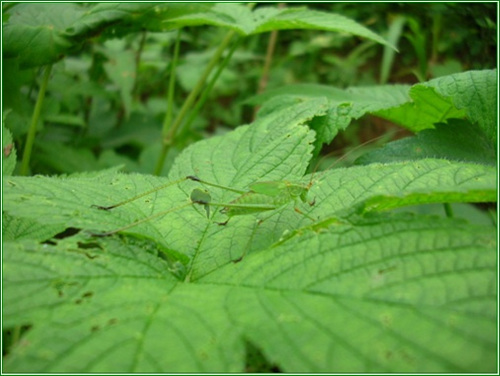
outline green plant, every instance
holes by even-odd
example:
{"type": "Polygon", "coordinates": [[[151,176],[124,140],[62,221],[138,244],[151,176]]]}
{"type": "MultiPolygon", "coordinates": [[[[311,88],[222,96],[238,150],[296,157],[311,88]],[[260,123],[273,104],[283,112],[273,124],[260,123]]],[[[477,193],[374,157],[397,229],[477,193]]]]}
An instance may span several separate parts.
{"type": "MultiPolygon", "coordinates": [[[[96,169],[117,164],[117,155],[102,153],[100,160],[93,161],[87,150],[105,148],[107,142],[122,142],[125,137],[129,143],[134,139],[135,115],[145,118],[148,123],[154,123],[149,132],[142,132],[142,148],[146,159],[156,154],[156,161],[146,163],[156,166],[148,171],[159,175],[168,171],[164,166],[166,159],[173,160],[172,149],[177,152],[189,142],[182,134],[188,133],[201,106],[214,89],[215,81],[229,63],[231,56],[242,39],[265,32],[289,28],[335,31],[363,37],[384,44],[388,44],[384,39],[357,23],[340,15],[298,8],[259,7],[253,10],[240,4],[118,3],[86,4],[67,3],[63,4],[19,4],[5,8],[3,32],[5,66],[3,75],[26,76],[25,68],[48,66],[35,107],[32,124],[25,144],[20,173],[26,176],[30,164],[36,127],[48,123],[80,127],[73,138],[69,129],[66,141],[74,144],[69,148],[54,137],[61,138],[57,128],[45,135],[54,144],[47,148],[45,141],[40,144],[43,163],[60,171],[65,169],[57,162],[63,153],[71,159],[86,158],[96,169]],[[161,130],[154,130],[156,120],[138,97],[137,76],[141,73],[140,61],[149,48],[147,33],[164,33],[178,28],[172,60],[166,60],[161,55],[156,57],[155,64],[168,64],[164,69],[170,76],[168,85],[160,80],[160,86],[168,90],[168,100],[162,104],[164,117],[161,130]],[[218,28],[210,43],[207,55],[196,72],[186,73],[178,63],[182,28],[210,25],[218,28]],[[174,79],[177,72],[190,82],[189,93],[178,110],[174,106],[174,79]],[[52,66],[60,61],[52,101],[39,121],[45,91],[52,66]],[[72,62],[62,57],[81,52],[85,52],[87,69],[80,69],[75,78],[63,65],[72,62]],[[117,108],[116,126],[120,131],[106,135],[105,129],[109,127],[109,121],[105,115],[110,105],[117,108]],[[104,74],[115,90],[111,93],[99,89],[104,74]],[[154,150],[148,148],[152,137],[156,141],[154,150]],[[67,94],[68,86],[75,85],[75,92],[67,94]],[[230,49],[226,60],[221,57],[230,49]],[[86,82],[90,76],[92,85],[86,82]],[[58,97],[64,98],[61,105],[58,97]],[[109,140],[102,140],[104,134],[109,140]]],[[[17,98],[7,99],[4,106],[13,110],[17,117],[26,116],[26,98],[20,96],[21,79],[8,80],[6,88],[15,92],[17,98]]],[[[16,136],[22,136],[27,130],[18,128],[16,136]]]]}
{"type": "MultiPolygon", "coordinates": [[[[196,3],[11,3],[3,5],[3,112],[2,116],[3,204],[2,226],[3,262],[3,372],[493,372],[496,366],[496,210],[497,70],[475,69],[426,81],[436,60],[453,58],[459,42],[443,37],[443,30],[453,30],[464,40],[477,31],[450,26],[449,5],[420,7],[411,12],[401,4],[311,4],[322,11],[287,6],[196,3]],[[199,202],[229,203],[240,194],[185,178],[190,176],[245,192],[263,181],[288,181],[304,189],[307,197],[252,214],[236,215],[224,226],[228,213],[191,202],[191,193],[206,190],[199,202]],[[356,130],[379,121],[395,123],[416,134],[377,149],[358,147],[355,165],[320,164],[328,168],[315,170],[327,146],[347,134],[360,144],[356,130]],[[383,84],[419,63],[422,68],[422,82],[415,85],[373,85],[379,78],[383,84]],[[390,23],[389,42],[350,19],[323,10],[349,14],[383,34],[390,23]],[[409,50],[403,22],[413,23],[412,36],[420,48],[409,50]],[[139,199],[108,211],[96,209],[148,192],[139,199]],[[422,24],[433,19],[432,44],[422,24]],[[265,33],[279,31],[279,44],[265,33]],[[267,81],[267,90],[259,92],[256,83],[267,81]],[[92,236],[120,228],[110,237],[92,236]],[[343,88],[361,82],[372,86],[343,88]],[[402,53],[394,56],[396,42],[402,53]]],[[[495,26],[475,5],[466,6],[487,36],[495,26]]],[[[486,43],[478,43],[465,58],[478,64],[486,43]]]]}
{"type": "MultiPolygon", "coordinates": [[[[299,85],[258,95],[253,101],[262,104],[257,121],[233,131],[195,143],[179,154],[167,178],[138,174],[124,174],[115,169],[59,176],[5,177],[4,182],[4,329],[14,339],[3,366],[9,372],[225,372],[240,372],[258,367],[289,372],[493,372],[496,366],[496,222],[470,207],[464,213],[458,204],[496,202],[496,70],[467,72],[410,86],[379,86],[341,90],[321,85],[299,85]],[[296,212],[293,205],[254,216],[234,216],[225,227],[216,224],[224,215],[214,210],[209,221],[201,207],[188,206],[108,238],[92,238],[87,231],[112,229],[189,201],[190,191],[201,186],[190,179],[107,213],[90,206],[114,203],[187,175],[242,189],[257,181],[284,179],[306,185],[313,179],[308,195],[315,205],[305,203],[298,208],[315,221],[296,212]],[[312,157],[353,119],[368,113],[391,120],[419,134],[413,138],[402,140],[360,160],[360,165],[305,174],[312,157]],[[455,209],[455,216],[431,214],[421,210],[435,203],[446,203],[455,209]],[[232,263],[249,245],[248,253],[240,263],[232,263]]],[[[228,202],[238,194],[209,188],[215,202],[228,202]]]]}

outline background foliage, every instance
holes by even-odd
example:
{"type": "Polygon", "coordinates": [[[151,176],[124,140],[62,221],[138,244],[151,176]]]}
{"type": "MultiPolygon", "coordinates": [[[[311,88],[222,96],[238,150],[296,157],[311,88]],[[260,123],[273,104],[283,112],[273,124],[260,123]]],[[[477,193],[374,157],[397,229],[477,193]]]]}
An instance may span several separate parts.
{"type": "MultiPolygon", "coordinates": [[[[19,372],[493,372],[496,366],[496,258],[497,138],[496,3],[445,4],[369,3],[266,4],[164,3],[4,3],[3,8],[3,127],[3,339],[4,371],[19,372]],[[291,181],[307,189],[307,202],[290,203],[267,212],[235,216],[224,227],[216,224],[228,218],[213,207],[207,220],[205,210],[189,201],[190,192],[201,184],[183,179],[187,174],[245,191],[256,181],[291,181]],[[107,212],[91,206],[113,204],[178,179],[179,183],[107,212]],[[391,142],[376,151],[363,143],[382,133],[379,144],[402,136],[395,125],[418,135],[391,142]],[[119,228],[151,215],[157,218],[101,239],[90,234],[119,228]],[[336,159],[320,157],[333,149],[338,155],[349,149],[357,165],[336,159]]],[[[239,195],[208,186],[213,202],[228,203],[239,195]]]]}
{"type": "MultiPolygon", "coordinates": [[[[162,28],[175,28],[175,23],[164,17],[201,12],[209,18],[205,9],[213,4],[170,5],[104,4],[95,5],[53,4],[54,10],[39,11],[43,4],[20,4],[21,10],[4,12],[3,49],[4,91],[11,94],[4,96],[4,109],[12,109],[6,120],[15,138],[18,150],[22,150],[37,93],[38,69],[18,69],[26,65],[34,67],[44,63],[58,61],[53,68],[34,146],[37,156],[30,165],[32,173],[66,173],[99,169],[123,163],[127,171],[152,173],[158,151],[158,130],[165,118],[169,73],[176,31],[158,32],[162,28]],[[47,22],[54,25],[52,29],[46,27],[47,22]]],[[[311,5],[351,17],[383,35],[400,19],[404,19],[401,31],[392,39],[402,53],[395,54],[391,65],[383,63],[384,48],[373,41],[351,37],[347,34],[324,31],[294,30],[279,33],[267,87],[271,89],[294,83],[322,83],[341,88],[354,85],[361,86],[390,82],[414,83],[434,77],[474,69],[494,68],[495,64],[494,4],[431,4],[424,6],[405,4],[366,4],[362,7],[346,4],[337,3],[311,5]],[[413,30],[408,21],[412,20],[418,25],[437,25],[413,30]],[[389,66],[389,77],[382,81],[381,74],[389,66]],[[423,39],[422,46],[417,46],[413,39],[423,39]],[[425,72],[420,71],[420,66],[428,66],[425,72]]],[[[238,125],[251,122],[254,110],[246,102],[256,92],[269,36],[263,33],[244,38],[209,95],[207,104],[195,118],[191,129],[181,130],[175,140],[168,164],[179,149],[209,134],[218,134],[238,125]]],[[[186,91],[191,90],[227,29],[187,26],[181,35],[180,58],[176,72],[177,80],[173,110],[175,117],[186,96],[186,91]]],[[[357,126],[352,126],[349,135],[354,143],[360,136],[365,141],[373,136],[371,121],[360,120],[365,128],[357,137],[357,126]]],[[[231,9],[227,13],[238,15],[231,9]]],[[[267,7],[262,3],[257,9],[267,7]]]]}

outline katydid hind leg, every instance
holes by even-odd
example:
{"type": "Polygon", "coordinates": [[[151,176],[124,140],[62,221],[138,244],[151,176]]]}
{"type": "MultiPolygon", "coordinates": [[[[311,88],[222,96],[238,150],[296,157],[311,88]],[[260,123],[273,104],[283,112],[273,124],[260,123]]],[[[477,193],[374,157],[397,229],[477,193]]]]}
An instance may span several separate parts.
{"type": "Polygon", "coordinates": [[[137,200],[143,197],[164,189],[169,187],[180,183],[190,178],[191,177],[183,177],[185,178],[178,179],[165,184],[160,185],[154,188],[139,194],[130,198],[109,206],[100,205],[92,204],[91,207],[106,211],[111,210],[115,208],[129,203],[137,200]]]}
{"type": "Polygon", "coordinates": [[[162,217],[170,213],[174,212],[188,206],[194,205],[191,201],[183,204],[176,207],[165,210],[160,212],[133,222],[118,228],[109,231],[103,232],[97,232],[89,231],[90,236],[97,237],[105,237],[110,236],[123,231],[127,230],[140,224],[145,223],[157,218],[162,217]]]}
{"type": "Polygon", "coordinates": [[[243,259],[246,255],[253,242],[254,237],[257,230],[259,226],[263,221],[262,219],[256,221],[252,230],[252,232],[246,245],[241,256],[236,259],[232,260],[233,263],[238,263],[243,260],[243,259]]]}

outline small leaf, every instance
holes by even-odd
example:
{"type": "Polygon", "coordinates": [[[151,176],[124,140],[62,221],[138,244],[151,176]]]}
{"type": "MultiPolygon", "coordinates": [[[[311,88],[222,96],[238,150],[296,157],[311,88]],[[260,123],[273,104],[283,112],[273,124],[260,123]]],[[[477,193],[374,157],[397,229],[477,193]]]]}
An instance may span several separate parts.
{"type": "Polygon", "coordinates": [[[83,10],[78,4],[70,3],[47,4],[39,3],[23,3],[14,5],[9,12],[11,16],[7,23],[3,25],[3,51],[5,58],[18,57],[21,67],[25,68],[50,64],[60,59],[64,53],[72,47],[71,42],[64,37],[61,32],[72,25],[83,14],[83,10]]]}

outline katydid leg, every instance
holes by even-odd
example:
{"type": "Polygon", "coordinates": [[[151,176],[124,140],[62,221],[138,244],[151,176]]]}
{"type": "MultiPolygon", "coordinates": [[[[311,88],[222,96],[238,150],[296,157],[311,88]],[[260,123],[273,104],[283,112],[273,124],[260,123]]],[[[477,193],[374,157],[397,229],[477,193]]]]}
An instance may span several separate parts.
{"type": "Polygon", "coordinates": [[[110,210],[134,201],[150,194],[169,187],[173,185],[178,184],[192,177],[185,177],[180,179],[179,179],[159,186],[138,195],[125,200],[113,205],[108,206],[92,205],[90,206],[97,208],[101,210],[110,210]]]}
{"type": "Polygon", "coordinates": [[[110,231],[98,233],[99,232],[90,232],[90,235],[94,237],[106,237],[128,229],[138,225],[146,222],[166,215],[170,213],[181,209],[188,206],[193,205],[192,201],[184,204],[171,209],[166,210],[147,217],[116,229],[110,231]]]}
{"type": "Polygon", "coordinates": [[[253,242],[254,237],[258,227],[264,220],[260,219],[262,220],[259,220],[255,221],[254,228],[253,226],[252,232],[246,245],[245,246],[245,247],[241,256],[236,259],[232,260],[233,263],[237,263],[241,261],[246,255],[253,242]]]}

